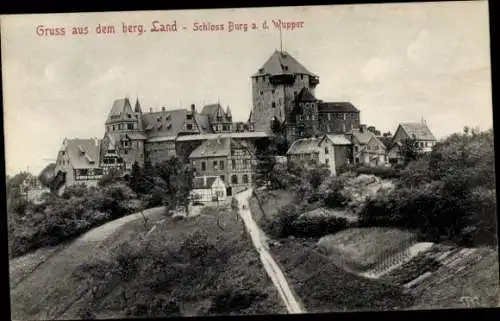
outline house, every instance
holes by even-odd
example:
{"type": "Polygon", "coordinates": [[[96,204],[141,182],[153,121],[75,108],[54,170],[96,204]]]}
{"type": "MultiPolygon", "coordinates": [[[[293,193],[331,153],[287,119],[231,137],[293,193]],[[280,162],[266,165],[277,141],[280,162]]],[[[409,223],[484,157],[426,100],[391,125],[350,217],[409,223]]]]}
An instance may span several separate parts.
{"type": "Polygon", "coordinates": [[[72,139],[65,138],[57,157],[55,170],[54,168],[57,190],[62,191],[61,188],[77,184],[83,184],[87,186],[96,186],[98,182],[103,176],[103,170],[100,166],[100,146],[101,142],[98,138],[80,139],[78,138],[72,139]]]}
{"type": "Polygon", "coordinates": [[[353,154],[354,164],[361,165],[377,166],[384,165],[382,166],[388,165],[387,149],[383,142],[371,131],[366,128],[366,125],[361,125],[360,129],[353,129],[348,134],[353,145],[353,154]]]}
{"type": "Polygon", "coordinates": [[[430,130],[425,121],[420,122],[422,123],[403,123],[399,124],[393,138],[393,142],[395,143],[404,141],[405,139],[412,138],[416,140],[422,152],[431,152],[432,148],[436,143],[436,139],[430,130]]]}
{"type": "Polygon", "coordinates": [[[230,196],[251,186],[253,179],[253,166],[254,158],[251,147],[248,146],[245,140],[239,140],[228,137],[224,137],[220,137],[213,139],[206,140],[189,155],[189,160],[194,169],[196,176],[217,176],[223,181],[226,187],[226,195],[230,196]]]}
{"type": "Polygon", "coordinates": [[[312,137],[314,138],[304,138],[296,140],[292,143],[287,152],[287,164],[294,163],[315,164],[319,164],[319,146],[320,138],[312,137]]]}
{"type": "Polygon", "coordinates": [[[222,180],[219,176],[203,176],[199,177],[195,177],[193,180],[193,188],[190,193],[190,196],[193,202],[204,202],[223,201],[227,198],[226,191],[226,186],[222,180]]]}
{"type": "Polygon", "coordinates": [[[328,134],[323,136],[319,143],[319,164],[325,164],[329,168],[331,175],[338,175],[340,169],[344,166],[352,163],[352,142],[344,135],[340,134],[334,135],[330,135],[328,134]]]}

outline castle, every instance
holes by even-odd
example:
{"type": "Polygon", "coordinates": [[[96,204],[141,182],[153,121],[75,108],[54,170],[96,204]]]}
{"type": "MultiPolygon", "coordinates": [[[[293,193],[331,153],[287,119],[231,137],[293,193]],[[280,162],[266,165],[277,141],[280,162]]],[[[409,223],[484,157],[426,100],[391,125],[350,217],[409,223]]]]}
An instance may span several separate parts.
{"type": "MultiPolygon", "coordinates": [[[[219,103],[203,106],[199,112],[194,104],[188,109],[168,109],[162,106],[160,111],[144,112],[138,97],[133,105],[129,98],[115,100],[105,122],[105,133],[103,139],[65,139],[58,154],[55,173],[59,180],[60,185],[70,185],[78,181],[92,186],[111,168],[130,170],[135,161],[141,166],[147,161],[158,163],[173,157],[179,157],[187,162],[194,158],[189,156],[206,141],[229,139],[232,143],[227,146],[244,146],[251,155],[255,150],[255,142],[269,137],[279,132],[285,136],[290,144],[297,139],[328,134],[343,134],[360,127],[360,111],[349,102],[324,102],[313,95],[320,78],[309,71],[287,52],[276,50],[258,72],[252,76],[252,108],[247,122],[234,122],[230,107],[224,109],[219,103]]],[[[246,172],[241,178],[231,171],[220,173],[221,180],[230,177],[233,182],[250,182],[251,173],[246,172]]],[[[198,155],[197,163],[208,164],[210,155],[204,155],[207,160],[200,160],[198,155]]],[[[218,173],[221,167],[211,169],[218,173]]],[[[232,161],[229,150],[228,159],[232,161]]]]}

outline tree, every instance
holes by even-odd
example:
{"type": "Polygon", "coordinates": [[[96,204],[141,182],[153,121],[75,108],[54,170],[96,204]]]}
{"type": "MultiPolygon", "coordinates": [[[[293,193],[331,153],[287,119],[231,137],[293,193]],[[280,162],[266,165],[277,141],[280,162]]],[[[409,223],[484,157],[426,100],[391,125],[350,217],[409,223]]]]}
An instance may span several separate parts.
{"type": "Polygon", "coordinates": [[[412,138],[407,138],[403,140],[402,139],[402,144],[400,148],[400,154],[403,158],[405,164],[408,164],[409,162],[417,159],[421,153],[421,148],[418,142],[415,137],[410,137],[412,138]]]}

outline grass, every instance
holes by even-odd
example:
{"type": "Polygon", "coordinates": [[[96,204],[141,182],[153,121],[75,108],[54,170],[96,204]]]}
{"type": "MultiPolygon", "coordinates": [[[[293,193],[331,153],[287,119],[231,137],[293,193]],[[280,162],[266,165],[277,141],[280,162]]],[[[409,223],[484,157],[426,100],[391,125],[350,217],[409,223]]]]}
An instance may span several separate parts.
{"type": "Polygon", "coordinates": [[[330,256],[341,257],[344,262],[353,269],[359,271],[364,271],[376,265],[384,256],[394,254],[406,247],[410,246],[416,236],[412,232],[389,228],[354,228],[342,231],[332,235],[325,236],[319,241],[318,245],[322,252],[330,256]]]}
{"type": "Polygon", "coordinates": [[[261,264],[258,255],[244,229],[243,221],[228,209],[204,209],[202,215],[192,218],[178,219],[170,218],[156,228],[149,236],[147,240],[142,240],[139,236],[117,252],[110,262],[96,262],[81,269],[75,277],[91,279],[92,284],[99,285],[98,292],[79,308],[82,316],[92,310],[99,318],[111,315],[126,317],[183,316],[270,314],[282,313],[286,311],[279,298],[276,290],[261,264]],[[123,315],[122,311],[126,311],[128,315],[123,315]],[[216,223],[220,216],[220,224],[216,223]]]}
{"type": "Polygon", "coordinates": [[[411,306],[413,299],[411,295],[403,294],[399,287],[373,280],[367,279],[348,273],[334,265],[330,259],[309,248],[305,248],[298,240],[287,240],[279,247],[272,248],[273,255],[278,262],[283,267],[291,286],[303,302],[307,311],[313,313],[343,312],[354,311],[373,311],[403,309],[411,306]]]}

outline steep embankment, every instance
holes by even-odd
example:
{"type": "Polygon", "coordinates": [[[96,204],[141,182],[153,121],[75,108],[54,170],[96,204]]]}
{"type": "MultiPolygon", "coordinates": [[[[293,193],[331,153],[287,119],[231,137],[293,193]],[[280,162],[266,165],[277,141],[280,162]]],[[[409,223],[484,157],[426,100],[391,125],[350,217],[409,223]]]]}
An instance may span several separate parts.
{"type": "MultiPolygon", "coordinates": [[[[90,231],[71,243],[60,247],[47,250],[40,250],[37,255],[31,254],[13,260],[10,265],[11,273],[11,282],[14,286],[11,290],[11,308],[12,318],[17,320],[36,319],[49,319],[57,317],[62,313],[87,290],[87,284],[76,282],[71,276],[74,270],[81,264],[100,258],[105,258],[116,245],[124,242],[137,232],[137,228],[143,223],[135,224],[141,218],[141,214],[133,214],[103,225],[90,231]]],[[[163,212],[163,207],[144,211],[146,216],[152,219],[160,217],[163,212]]]]}

